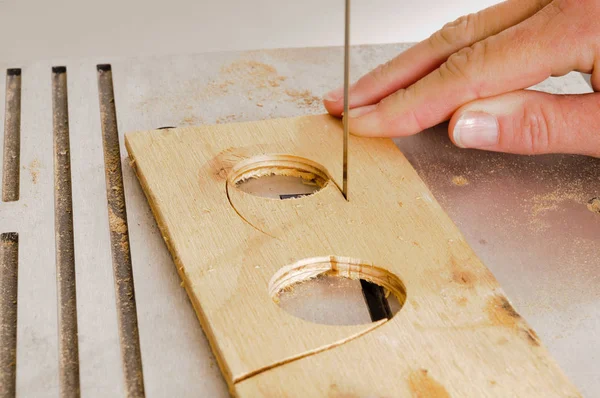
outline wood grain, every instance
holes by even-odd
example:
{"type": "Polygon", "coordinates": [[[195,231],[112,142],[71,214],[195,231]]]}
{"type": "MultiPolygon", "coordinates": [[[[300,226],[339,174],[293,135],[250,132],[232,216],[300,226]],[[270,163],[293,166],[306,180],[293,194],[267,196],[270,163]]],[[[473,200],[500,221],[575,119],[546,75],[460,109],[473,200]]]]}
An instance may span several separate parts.
{"type": "Polygon", "coordinates": [[[256,122],[131,133],[126,135],[126,144],[132,162],[187,291],[231,389],[238,396],[493,396],[578,396],[578,392],[559,369],[527,323],[514,310],[491,273],[483,265],[392,140],[350,137],[352,193],[348,203],[340,192],[342,130],[340,121],[323,115],[256,122]],[[291,316],[274,304],[277,289],[321,273],[331,273],[353,278],[361,277],[377,282],[395,293],[404,306],[390,321],[351,326],[317,325],[291,316]],[[325,179],[322,189],[314,195],[281,201],[253,196],[234,187],[238,179],[271,172],[287,174],[299,172],[325,179]]]}

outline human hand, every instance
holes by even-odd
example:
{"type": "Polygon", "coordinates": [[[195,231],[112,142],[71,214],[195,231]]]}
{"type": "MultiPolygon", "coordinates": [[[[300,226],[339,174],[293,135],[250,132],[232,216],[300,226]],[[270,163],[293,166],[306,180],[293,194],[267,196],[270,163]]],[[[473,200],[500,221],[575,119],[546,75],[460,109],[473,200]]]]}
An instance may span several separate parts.
{"type": "MultiPolygon", "coordinates": [[[[600,0],[509,0],[475,14],[460,18],[385,64],[378,67],[358,80],[349,90],[350,106],[349,119],[351,132],[356,135],[396,137],[414,134],[449,119],[449,135],[454,144],[460,147],[524,154],[561,153],[583,154],[600,157],[600,34],[600,0]],[[571,71],[590,73],[594,93],[579,95],[553,95],[525,89],[552,76],[561,76],[571,71]]],[[[343,109],[343,87],[326,94],[323,104],[331,115],[341,116],[343,109]]]]}

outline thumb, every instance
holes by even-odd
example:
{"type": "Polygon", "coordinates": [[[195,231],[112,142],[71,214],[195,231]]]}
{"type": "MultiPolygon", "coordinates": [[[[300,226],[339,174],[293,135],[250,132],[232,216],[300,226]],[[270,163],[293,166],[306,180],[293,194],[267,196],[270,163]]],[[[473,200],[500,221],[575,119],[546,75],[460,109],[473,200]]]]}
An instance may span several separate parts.
{"type": "Polygon", "coordinates": [[[534,91],[524,90],[475,101],[463,106],[456,111],[450,120],[449,133],[454,144],[463,148],[471,148],[519,154],[533,154],[556,153],[580,154],[600,157],[600,93],[577,95],[555,95],[534,91]]]}

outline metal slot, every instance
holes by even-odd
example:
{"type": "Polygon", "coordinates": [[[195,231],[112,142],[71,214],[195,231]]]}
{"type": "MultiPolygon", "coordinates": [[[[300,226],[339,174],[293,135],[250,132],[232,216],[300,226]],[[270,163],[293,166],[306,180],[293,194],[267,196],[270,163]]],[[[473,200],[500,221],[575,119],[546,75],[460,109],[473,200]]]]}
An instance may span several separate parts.
{"type": "Polygon", "coordinates": [[[20,132],[21,110],[21,69],[8,69],[6,79],[6,97],[5,114],[4,137],[3,175],[2,186],[2,201],[7,202],[19,200],[20,176],[20,132]]]}
{"type": "Polygon", "coordinates": [[[0,235],[0,397],[14,397],[16,394],[16,358],[17,324],[18,250],[18,233],[4,233],[0,235]]]}
{"type": "Polygon", "coordinates": [[[364,298],[368,308],[371,319],[374,322],[384,319],[391,319],[393,315],[384,291],[383,287],[371,282],[361,279],[360,282],[364,298]]]}
{"type": "Polygon", "coordinates": [[[78,337],[74,248],[72,203],[72,192],[69,129],[67,85],[67,75],[65,67],[52,67],[52,90],[54,145],[54,172],[55,234],[58,306],[59,350],[59,366],[60,396],[65,397],[80,397],[80,387],[78,337]]]}
{"type": "Polygon", "coordinates": [[[105,167],[107,200],[113,268],[115,283],[117,308],[123,365],[127,397],[140,397],[145,396],[139,337],[134,286],[124,192],[119,139],[113,88],[111,65],[98,65],[97,69],[105,167]]]}

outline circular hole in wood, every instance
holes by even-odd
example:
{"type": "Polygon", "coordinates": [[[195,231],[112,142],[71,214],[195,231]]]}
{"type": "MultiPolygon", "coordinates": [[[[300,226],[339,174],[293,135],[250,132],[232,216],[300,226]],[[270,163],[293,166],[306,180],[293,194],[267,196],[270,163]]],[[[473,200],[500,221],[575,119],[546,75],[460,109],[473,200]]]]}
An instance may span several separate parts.
{"type": "Polygon", "coordinates": [[[269,295],[285,311],[302,319],[315,323],[333,325],[352,325],[365,324],[392,317],[399,312],[406,300],[406,289],[402,281],[395,275],[383,269],[355,259],[336,256],[323,257],[306,259],[280,269],[272,278],[269,284],[269,295]]]}
{"type": "Polygon", "coordinates": [[[328,175],[320,165],[307,159],[289,155],[266,155],[247,160],[237,165],[231,172],[228,183],[245,192],[257,196],[275,199],[294,199],[313,194],[323,188],[330,180],[328,175]]]}

